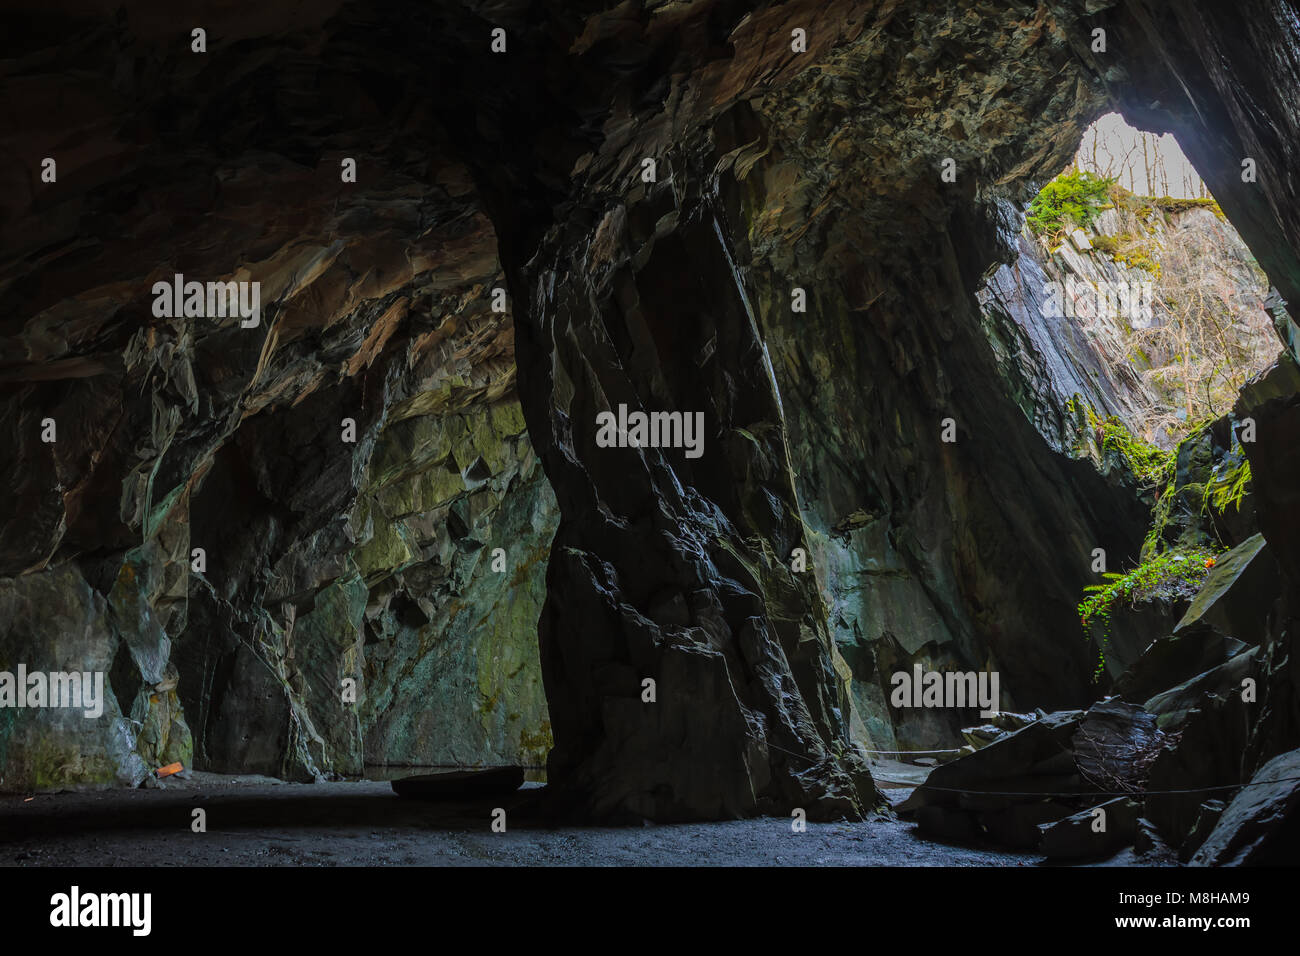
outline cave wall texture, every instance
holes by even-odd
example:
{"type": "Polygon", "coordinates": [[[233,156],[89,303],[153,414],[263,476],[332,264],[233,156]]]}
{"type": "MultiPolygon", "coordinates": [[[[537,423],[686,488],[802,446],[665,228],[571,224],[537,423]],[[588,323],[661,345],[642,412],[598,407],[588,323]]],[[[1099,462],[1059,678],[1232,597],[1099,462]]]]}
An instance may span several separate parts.
{"type": "MultiPolygon", "coordinates": [[[[1015,256],[1020,207],[1070,159],[1085,125],[1111,107],[1148,129],[1173,132],[1286,300],[1300,303],[1297,19],[1290,3],[1002,2],[643,2],[263,5],[243,12],[201,4],[187,16],[208,32],[202,55],[167,4],[23,3],[0,32],[4,99],[0,317],[4,501],[0,513],[0,666],[108,670],[114,697],[103,720],[0,711],[0,787],[139,781],[160,762],[306,778],[361,772],[367,763],[547,761],[556,805],[587,815],[685,819],[807,809],[810,816],[858,815],[880,801],[858,746],[922,745],[954,730],[929,713],[887,714],[887,674],[911,667],[999,670],[1005,707],[1066,707],[1093,699],[1093,651],[1079,636],[1075,604],[1097,546],[1117,560],[1136,555],[1148,515],[1132,489],[1054,451],[1021,408],[983,329],[977,293],[988,274],[1015,256]],[[151,285],[179,272],[192,279],[260,281],[262,322],[153,317],[151,285]],[[596,413],[619,407],[704,413],[704,453],[597,446],[596,413]],[[58,157],[58,182],[41,182],[44,156],[58,157]],[[357,183],[340,181],[342,159],[356,159],[357,183]],[[1242,182],[1242,158],[1256,158],[1258,181],[1242,182]],[[340,701],[343,679],[357,681],[357,703],[340,701]]],[[[1282,371],[1257,397],[1259,523],[1293,584],[1300,579],[1295,472],[1300,403],[1282,371]]],[[[1278,614],[1256,748],[1263,758],[1298,744],[1294,601],[1278,614]]]]}

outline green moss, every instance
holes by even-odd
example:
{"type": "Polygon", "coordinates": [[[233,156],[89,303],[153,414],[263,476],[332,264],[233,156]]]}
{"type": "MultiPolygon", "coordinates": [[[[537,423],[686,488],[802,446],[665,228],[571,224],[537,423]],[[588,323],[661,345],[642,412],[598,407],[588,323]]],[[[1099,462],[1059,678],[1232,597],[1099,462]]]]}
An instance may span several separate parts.
{"type": "Polygon", "coordinates": [[[520,729],[518,747],[521,757],[531,758],[540,763],[544,761],[546,756],[553,747],[553,736],[550,721],[543,721],[537,731],[530,731],[526,728],[520,729]]]}
{"type": "Polygon", "coordinates": [[[1215,510],[1221,513],[1225,512],[1230,506],[1239,511],[1252,479],[1251,468],[1249,460],[1242,459],[1238,465],[1226,469],[1221,473],[1216,469],[1215,475],[1205,487],[1204,501],[1215,510]]]}
{"type": "Polygon", "coordinates": [[[1156,208],[1168,213],[1176,213],[1197,208],[1208,208],[1220,221],[1227,221],[1225,216],[1217,201],[1212,198],[1196,198],[1186,199],[1164,196],[1153,200],[1156,208]]]}
{"type": "Polygon", "coordinates": [[[1089,408],[1087,412],[1090,425],[1102,433],[1102,453],[1113,450],[1119,453],[1135,476],[1146,485],[1156,486],[1168,481],[1172,476],[1176,461],[1176,453],[1163,450],[1132,435],[1117,417],[1111,416],[1101,419],[1089,408]]]}
{"type": "Polygon", "coordinates": [[[1116,251],[1112,256],[1113,260],[1121,263],[1131,268],[1140,269],[1148,272],[1158,279],[1162,276],[1162,268],[1159,262],[1152,258],[1149,247],[1136,245],[1130,248],[1116,251]]]}
{"type": "Polygon", "coordinates": [[[1090,238],[1090,242],[1093,248],[1113,257],[1123,243],[1133,238],[1127,234],[1113,236],[1109,235],[1100,235],[1090,238]]]}
{"type": "Polygon", "coordinates": [[[1087,171],[1062,174],[1047,184],[1032,201],[1026,214],[1026,221],[1034,235],[1057,236],[1072,227],[1087,227],[1095,220],[1105,206],[1114,179],[1098,177],[1087,171]]]}
{"type": "Polygon", "coordinates": [[[1144,560],[1160,551],[1165,530],[1172,515],[1172,506],[1177,497],[1176,490],[1176,477],[1171,475],[1163,490],[1159,492],[1152,513],[1152,522],[1144,541],[1141,554],[1144,560]]]}
{"type": "Polygon", "coordinates": [[[115,768],[111,759],[104,753],[84,753],[75,742],[69,742],[56,733],[51,733],[31,743],[25,757],[25,775],[21,765],[17,768],[19,777],[26,776],[31,782],[31,789],[42,790],[74,785],[114,784],[118,782],[115,768]]]}
{"type": "Polygon", "coordinates": [[[1112,614],[1122,602],[1130,606],[1157,598],[1176,598],[1193,596],[1204,580],[1218,552],[1201,548],[1191,548],[1183,550],[1170,550],[1152,557],[1125,574],[1105,573],[1106,583],[1084,587],[1084,598],[1077,607],[1082,627],[1089,633],[1095,624],[1101,626],[1101,643],[1097,668],[1094,674],[1094,681],[1099,679],[1105,667],[1105,650],[1108,644],[1112,614]]]}

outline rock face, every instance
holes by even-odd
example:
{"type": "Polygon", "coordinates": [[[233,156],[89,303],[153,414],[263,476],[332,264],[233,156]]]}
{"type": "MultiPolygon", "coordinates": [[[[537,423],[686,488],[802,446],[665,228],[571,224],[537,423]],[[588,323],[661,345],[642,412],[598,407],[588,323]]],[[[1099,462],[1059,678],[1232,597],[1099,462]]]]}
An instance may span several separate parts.
{"type": "Polygon", "coordinates": [[[1295,479],[1300,463],[1300,368],[1286,355],[1270,371],[1245,387],[1235,410],[1238,416],[1253,418],[1261,435],[1249,451],[1259,527],[1280,570],[1282,587],[1276,599],[1265,609],[1267,633],[1259,652],[1261,676],[1260,714],[1250,741],[1250,760],[1253,767],[1300,743],[1300,677],[1295,670],[1295,642],[1300,634],[1300,548],[1296,536],[1300,531],[1300,496],[1295,479]]]}
{"type": "Polygon", "coordinates": [[[1197,865],[1282,865],[1292,863],[1300,846],[1300,814],[1296,811],[1300,802],[1300,751],[1291,751],[1268,762],[1235,797],[1218,818],[1217,823],[1191,861],[1197,865]]]}
{"type": "Polygon", "coordinates": [[[1054,244],[1026,229],[1019,234],[1016,260],[997,269],[979,294],[987,335],[1019,405],[1045,439],[1057,450],[1076,457],[1091,455],[1104,472],[1111,466],[1096,443],[1082,408],[1092,409],[1098,417],[1114,416],[1134,434],[1167,447],[1172,445],[1166,430],[1172,410],[1182,403],[1176,384],[1150,373],[1176,358],[1146,331],[1176,322],[1168,303],[1186,300],[1211,287],[1223,316],[1225,352],[1246,371],[1271,363],[1282,347],[1265,307],[1269,287],[1242,238],[1213,206],[1136,196],[1121,191],[1088,228],[1054,244]],[[1098,293],[1110,292],[1108,304],[1098,293]]]}
{"type": "MultiPolygon", "coordinates": [[[[109,709],[92,731],[31,710],[0,728],[4,786],[14,788],[116,780],[136,784],[146,770],[178,759],[201,768],[302,778],[361,773],[366,764],[540,762],[551,744],[535,637],[550,539],[559,514],[529,441],[513,386],[513,323],[489,298],[501,281],[495,239],[468,172],[445,155],[415,156],[409,130],[374,115],[366,149],[341,138],[360,128],[374,103],[362,82],[358,51],[340,43],[282,58],[268,45],[244,55],[240,37],[281,35],[291,25],[213,18],[211,51],[179,61],[164,21],[139,12],[119,23],[91,18],[65,21],[97,50],[80,79],[64,79],[51,46],[5,67],[25,109],[6,143],[38,166],[6,166],[0,428],[13,451],[0,466],[12,489],[0,515],[0,670],[95,667],[112,676],[109,709]],[[259,281],[262,311],[257,326],[243,329],[238,318],[159,317],[151,286],[180,272],[190,281],[259,281]],[[337,109],[335,132],[318,139],[315,113],[293,97],[337,109]],[[57,156],[57,183],[39,184],[39,156],[57,156]],[[341,155],[362,170],[352,189],[340,182],[341,155]],[[172,75],[186,91],[177,102],[161,91],[172,75]],[[55,442],[42,442],[42,420],[56,423],[55,442]],[[292,117],[264,131],[256,116],[292,117]],[[136,73],[114,72],[137,52],[136,73]]],[[[413,125],[433,122],[427,103],[411,100],[413,125]]],[[[387,27],[343,16],[341,32],[387,27]]]]}
{"type": "MultiPolygon", "coordinates": [[[[208,52],[196,55],[164,15],[133,10],[113,20],[50,12],[29,53],[4,62],[6,87],[23,93],[7,150],[0,292],[8,508],[0,517],[0,599],[31,611],[0,640],[8,661],[49,656],[69,608],[91,656],[113,661],[115,699],[144,727],[125,749],[147,763],[191,739],[195,765],[305,777],[359,772],[366,762],[526,762],[546,751],[556,804],[586,816],[677,819],[805,810],[812,816],[859,815],[880,800],[853,739],[905,746],[969,724],[968,715],[889,714],[882,690],[894,670],[998,670],[1006,706],[1076,707],[1092,699],[1091,658],[1073,610],[1095,548],[1135,556],[1147,515],[1134,493],[1044,442],[986,334],[976,293],[991,268],[1014,257],[1019,205],[1067,162],[1085,125],[1112,102],[1178,125],[1206,178],[1285,295],[1300,302],[1293,210],[1274,178],[1248,199],[1203,115],[1217,115],[1240,139],[1266,133],[1230,97],[1272,95],[1251,51],[1207,49],[1210,12],[1171,29],[1142,3],[969,3],[933,10],[853,2],[588,4],[570,11],[509,1],[385,7],[339,2],[304,13],[206,11],[208,52]],[[261,322],[155,314],[149,290],[178,272],[195,279],[261,282],[261,322]],[[621,410],[703,417],[700,450],[599,442],[598,415],[621,410]],[[1106,58],[1088,51],[1096,24],[1147,40],[1106,58]],[[1153,49],[1185,73],[1180,88],[1145,70],[1153,49]],[[56,41],[85,47],[84,71],[67,78],[56,41]],[[58,155],[57,183],[38,179],[45,155],[58,155]],[[505,29],[507,52],[492,53],[492,28],[505,29]],[[57,422],[57,442],[42,442],[43,418],[57,422]]],[[[1020,814],[998,822],[1021,840],[1046,820],[1020,814]]],[[[133,779],[129,757],[93,771],[133,779]]]]}
{"type": "Polygon", "coordinates": [[[930,772],[923,783],[897,807],[901,813],[915,817],[921,832],[938,838],[965,840],[986,840],[1021,849],[1037,849],[1049,857],[1097,857],[1134,842],[1151,755],[1163,744],[1153,715],[1113,697],[1091,706],[1086,712],[1068,711],[1046,714],[930,772]],[[1116,793],[1129,795],[1106,799],[1116,793]]]}
{"type": "Polygon", "coordinates": [[[1023,849],[1034,849],[1043,837],[1039,828],[1073,815],[1077,802],[1088,803],[1096,787],[1080,774],[1070,744],[1085,714],[1079,711],[1052,713],[998,739],[987,746],[931,771],[924,783],[898,807],[901,813],[914,815],[922,833],[939,838],[970,840],[982,837],[1023,849]]]}
{"type": "MultiPolygon", "coordinates": [[[[51,787],[67,781],[134,786],[140,783],[151,768],[145,760],[186,759],[191,739],[183,718],[151,722],[152,740],[133,730],[130,715],[170,714],[175,692],[152,707],[147,693],[126,700],[126,714],[111,683],[105,682],[102,716],[88,720],[83,709],[35,710],[5,706],[0,712],[0,786],[16,789],[24,786],[51,787]]],[[[12,674],[24,650],[39,646],[43,657],[31,659],[31,670],[108,674],[114,664],[107,603],[73,567],[63,567],[50,573],[7,580],[0,584],[0,611],[6,624],[0,651],[12,674]]],[[[131,670],[130,649],[123,650],[122,670],[131,670]]]]}

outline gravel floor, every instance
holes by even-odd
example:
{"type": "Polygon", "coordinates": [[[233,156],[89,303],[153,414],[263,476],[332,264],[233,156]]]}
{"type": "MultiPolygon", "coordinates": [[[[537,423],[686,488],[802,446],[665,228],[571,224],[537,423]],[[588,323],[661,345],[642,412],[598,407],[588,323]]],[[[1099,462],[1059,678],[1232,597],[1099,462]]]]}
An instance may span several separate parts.
{"type": "MultiPolygon", "coordinates": [[[[285,785],[268,779],[203,774],[165,789],[115,790],[0,797],[0,865],[138,866],[143,865],[325,866],[352,865],[635,865],[770,865],[1033,866],[1041,861],[1036,855],[946,845],[918,838],[911,824],[883,818],[859,823],[808,823],[806,832],[794,833],[788,820],[772,818],[717,823],[623,827],[552,827],[528,821],[527,805],[536,785],[526,785],[519,808],[509,808],[505,834],[490,830],[492,803],[443,805],[397,799],[385,781],[285,785]],[[206,811],[207,833],[194,833],[190,827],[196,807],[206,811]]],[[[898,800],[905,791],[892,790],[888,796],[898,800]]]]}

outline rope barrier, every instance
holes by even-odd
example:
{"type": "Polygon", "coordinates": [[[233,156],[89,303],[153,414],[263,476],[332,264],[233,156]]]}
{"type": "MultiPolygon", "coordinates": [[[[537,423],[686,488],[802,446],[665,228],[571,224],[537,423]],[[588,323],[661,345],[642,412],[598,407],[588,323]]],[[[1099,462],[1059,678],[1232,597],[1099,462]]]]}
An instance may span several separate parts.
{"type": "Polygon", "coordinates": [[[1136,796],[1190,794],[1226,790],[1238,790],[1250,787],[1300,781],[1300,776],[1271,780],[1185,789],[1163,790],[1097,791],[1093,790],[1066,792],[1007,791],[975,790],[945,787],[923,783],[914,785],[907,781],[897,781],[880,778],[886,782],[912,785],[918,789],[925,789],[963,794],[993,796],[1048,797],[1136,796]]]}
{"type": "MultiPolygon", "coordinates": [[[[1283,778],[1263,781],[1174,790],[1143,790],[1121,791],[1087,790],[1068,792],[1004,791],[976,790],[945,787],[925,783],[917,784],[904,780],[891,780],[873,773],[874,778],[889,783],[936,791],[973,795],[1021,797],[1051,797],[1074,798],[1096,796],[1127,796],[1172,795],[1238,790],[1249,787],[1291,782],[1300,782],[1300,777],[1283,778]]],[[[767,741],[767,747],[810,762],[818,762],[806,756],[791,752],[767,741]]],[[[950,751],[913,751],[925,753],[944,752],[950,751]]],[[[886,751],[865,751],[869,753],[891,753],[886,751]]],[[[898,751],[892,753],[906,753],[909,751],[898,751]]]]}
{"type": "Polygon", "coordinates": [[[407,767],[392,767],[385,765],[372,765],[369,769],[374,769],[388,771],[416,771],[434,769],[467,770],[485,770],[518,768],[524,770],[547,770],[546,765],[531,765],[509,764],[502,765],[462,764],[423,764],[407,767]]]}
{"type": "MultiPolygon", "coordinates": [[[[1061,792],[975,790],[949,787],[889,778],[879,774],[873,774],[873,778],[883,782],[915,787],[915,789],[972,795],[1018,797],[1067,798],[1110,796],[1180,795],[1235,790],[1281,783],[1300,782],[1300,776],[1234,784],[1208,786],[1183,789],[1110,791],[1106,790],[1084,790],[1061,792]]],[[[503,769],[515,767],[525,770],[546,770],[546,765],[516,765],[425,764],[408,769],[459,769],[480,770],[503,769]]],[[[863,752],[879,754],[934,753],[959,752],[955,750],[887,751],[868,750],[863,752]]],[[[811,762],[816,762],[813,758],[786,750],[770,742],[765,742],[769,748],[811,762]]]]}

